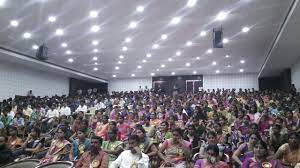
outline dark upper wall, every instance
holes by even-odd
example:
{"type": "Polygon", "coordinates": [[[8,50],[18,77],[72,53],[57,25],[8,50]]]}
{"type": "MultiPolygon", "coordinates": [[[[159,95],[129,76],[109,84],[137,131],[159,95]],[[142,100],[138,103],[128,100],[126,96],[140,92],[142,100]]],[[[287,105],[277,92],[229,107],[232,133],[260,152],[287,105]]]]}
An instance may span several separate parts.
{"type": "Polygon", "coordinates": [[[78,92],[76,91],[80,89],[83,91],[83,94],[86,94],[88,89],[98,88],[97,89],[98,93],[107,93],[108,91],[108,85],[107,83],[97,82],[90,82],[73,78],[70,78],[70,82],[69,83],[70,85],[69,90],[70,88],[69,93],[70,95],[74,95],[78,92]]]}
{"type": "Polygon", "coordinates": [[[198,90],[199,87],[203,87],[203,75],[190,75],[186,76],[163,76],[153,77],[152,80],[152,88],[156,89],[157,90],[159,86],[159,84],[166,93],[171,93],[176,89],[180,92],[185,92],[186,90],[186,81],[189,80],[197,80],[200,82],[195,83],[195,88],[198,90]]]}

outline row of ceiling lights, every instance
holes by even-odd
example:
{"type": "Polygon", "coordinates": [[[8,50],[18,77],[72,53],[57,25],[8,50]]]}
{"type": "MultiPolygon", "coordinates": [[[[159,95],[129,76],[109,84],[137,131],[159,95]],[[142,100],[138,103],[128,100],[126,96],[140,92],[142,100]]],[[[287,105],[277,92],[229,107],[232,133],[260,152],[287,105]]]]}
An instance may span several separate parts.
{"type": "MultiPolygon", "coordinates": [[[[216,20],[221,21],[227,18],[228,13],[225,12],[221,12],[216,16],[216,20]]],[[[181,17],[173,17],[170,22],[171,25],[175,25],[180,23],[182,19],[181,17]]],[[[138,22],[136,21],[131,21],[128,26],[130,29],[134,29],[138,27],[138,22]]],[[[64,30],[60,28],[59,28],[55,30],[55,35],[60,36],[64,35],[64,30]]],[[[92,18],[97,18],[98,16],[98,12],[96,11],[90,11],[89,13],[89,17],[92,18]]],[[[90,29],[91,32],[98,32],[101,28],[97,25],[93,25],[90,29]]],[[[192,7],[196,4],[197,0],[188,0],[187,5],[187,7],[192,7]]],[[[19,22],[16,20],[12,20],[10,23],[11,26],[15,27],[19,26],[19,22]]],[[[32,35],[30,32],[26,32],[23,34],[23,38],[28,39],[32,37],[32,35]]],[[[55,16],[48,16],[48,21],[52,23],[56,21],[57,20],[55,16]]],[[[137,12],[143,12],[145,8],[142,6],[138,6],[136,9],[137,12]]],[[[241,32],[247,33],[250,29],[249,27],[243,27],[241,32]]],[[[99,41],[94,39],[91,43],[92,45],[97,46],[99,43],[99,41]]],[[[162,34],[161,37],[162,40],[166,40],[169,36],[166,34],[162,34]]],[[[132,39],[130,37],[126,37],[124,41],[128,43],[132,42],[132,39]]],[[[157,49],[159,48],[159,44],[153,44],[151,49],[157,49]]],[[[201,30],[200,35],[202,37],[206,36],[207,32],[206,31],[202,31],[201,30]]],[[[68,47],[68,43],[64,42],[60,45],[64,48],[68,47]]],[[[192,41],[187,41],[186,44],[188,47],[193,45],[192,41]]],[[[213,49],[208,49],[206,54],[210,54],[213,53],[213,49]]],[[[230,41],[226,38],[224,38],[223,41],[224,45],[230,41]]],[[[128,49],[128,47],[124,46],[123,45],[122,49],[125,53],[128,49]]],[[[73,54],[71,50],[67,50],[65,53],[69,55],[73,54]]],[[[182,54],[181,51],[176,51],[176,56],[180,56],[182,54]]],[[[69,57],[68,62],[72,63],[75,59],[69,57]]],[[[39,49],[37,45],[34,45],[31,47],[35,50],[39,49]]],[[[150,53],[147,53],[146,57],[149,58],[152,56],[150,53]]],[[[98,49],[93,49],[93,53],[98,53],[98,49]]],[[[124,55],[120,55],[119,57],[120,59],[124,59],[124,55]]],[[[93,61],[97,61],[98,59],[97,57],[93,57],[93,61]]],[[[139,64],[136,68],[140,69],[143,67],[139,64]]],[[[164,63],[159,67],[164,68],[166,68],[165,67],[164,63]]],[[[118,65],[114,68],[119,71],[119,69],[118,65]]],[[[169,57],[168,61],[173,61],[173,59],[169,57]]],[[[122,65],[122,61],[118,61],[117,63],[122,65]]],[[[145,59],[141,61],[145,63],[147,62],[145,59]]],[[[245,61],[241,59],[241,63],[245,63],[245,61]]],[[[186,63],[186,66],[190,66],[190,63],[186,63]]],[[[96,66],[94,69],[96,72],[98,69],[96,66]]],[[[220,71],[216,69],[216,73],[220,73],[220,71]]],[[[240,68],[240,72],[243,72],[245,70],[241,69],[240,68]]],[[[212,65],[216,65],[216,62],[213,62],[212,65]]],[[[196,59],[200,59],[198,56],[196,59]]],[[[229,64],[227,67],[231,67],[229,64]]],[[[193,71],[194,75],[196,71],[193,71]]],[[[151,73],[152,77],[154,73],[151,73]]],[[[117,75],[113,75],[113,77],[116,76],[117,75]]],[[[175,74],[175,71],[174,73],[171,74],[175,74]]],[[[97,65],[97,63],[94,64],[97,65]]],[[[159,69],[156,70],[159,71],[159,69]]]]}

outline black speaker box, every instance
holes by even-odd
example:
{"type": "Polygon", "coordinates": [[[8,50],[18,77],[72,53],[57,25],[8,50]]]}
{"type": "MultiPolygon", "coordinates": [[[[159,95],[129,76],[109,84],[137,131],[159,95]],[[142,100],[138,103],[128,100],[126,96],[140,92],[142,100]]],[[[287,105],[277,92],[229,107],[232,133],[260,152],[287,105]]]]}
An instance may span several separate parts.
{"type": "Polygon", "coordinates": [[[43,60],[43,61],[48,59],[48,53],[47,55],[48,51],[48,47],[44,44],[42,45],[38,48],[37,54],[36,52],[36,57],[41,60],[43,60]]]}
{"type": "Polygon", "coordinates": [[[216,48],[223,48],[223,33],[222,29],[213,29],[213,47],[216,48]]]}

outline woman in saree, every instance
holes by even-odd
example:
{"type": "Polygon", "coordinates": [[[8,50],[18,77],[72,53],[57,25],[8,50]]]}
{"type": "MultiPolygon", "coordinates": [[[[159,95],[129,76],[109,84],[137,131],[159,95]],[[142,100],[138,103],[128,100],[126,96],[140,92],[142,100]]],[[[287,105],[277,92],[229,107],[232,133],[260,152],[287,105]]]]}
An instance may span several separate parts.
{"type": "Polygon", "coordinates": [[[300,164],[300,137],[299,133],[295,132],[291,132],[288,136],[288,143],[283,144],[277,151],[275,155],[276,158],[281,160],[284,165],[288,167],[295,167],[299,162],[300,164]]]}
{"type": "Polygon", "coordinates": [[[117,138],[118,134],[118,130],[117,129],[113,129],[108,132],[108,140],[103,142],[102,145],[102,150],[108,154],[109,154],[109,165],[115,160],[116,160],[118,156],[123,150],[123,143],[122,141],[118,141],[117,138]]]}
{"type": "Polygon", "coordinates": [[[251,133],[253,134],[249,134],[249,142],[246,142],[240,145],[237,150],[233,153],[232,159],[240,166],[244,163],[242,162],[249,157],[253,157],[253,148],[256,143],[261,139],[260,135],[257,133],[251,133]]]}
{"type": "Polygon", "coordinates": [[[264,141],[260,140],[254,145],[254,147],[253,152],[254,150],[254,155],[253,157],[249,157],[245,160],[244,161],[242,165],[242,168],[282,168],[284,167],[279,160],[275,159],[269,159],[268,156],[268,147],[266,143],[264,141]]]}
{"type": "Polygon", "coordinates": [[[180,128],[176,128],[172,130],[173,136],[173,138],[165,140],[165,141],[162,145],[159,150],[159,155],[163,162],[162,161],[161,167],[167,167],[182,168],[186,168],[188,163],[190,159],[190,154],[191,146],[190,142],[183,140],[183,136],[182,138],[183,133],[181,129],[180,128]]]}
{"type": "Polygon", "coordinates": [[[42,159],[41,164],[49,163],[57,161],[65,160],[69,159],[67,158],[71,148],[71,143],[68,141],[67,141],[65,136],[67,129],[66,127],[60,127],[56,133],[56,137],[54,141],[52,142],[50,147],[45,157],[42,159]]]}
{"type": "Polygon", "coordinates": [[[146,132],[142,126],[143,125],[137,125],[136,128],[135,132],[136,134],[139,138],[139,147],[141,151],[149,156],[150,162],[151,167],[158,167],[158,159],[157,155],[158,153],[158,149],[155,144],[146,134],[146,132]]]}

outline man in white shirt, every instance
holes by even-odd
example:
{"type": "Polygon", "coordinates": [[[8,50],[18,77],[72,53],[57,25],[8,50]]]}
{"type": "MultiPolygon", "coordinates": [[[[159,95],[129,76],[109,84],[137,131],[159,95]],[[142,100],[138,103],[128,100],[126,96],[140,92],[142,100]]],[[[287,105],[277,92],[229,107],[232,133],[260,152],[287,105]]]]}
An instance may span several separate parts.
{"type": "Polygon", "coordinates": [[[138,143],[139,139],[137,135],[130,135],[128,139],[129,150],[126,150],[121,153],[116,160],[112,162],[109,168],[148,168],[149,166],[149,156],[141,152],[140,148],[138,147],[138,143]]]}
{"type": "Polygon", "coordinates": [[[61,106],[59,113],[60,111],[60,115],[64,115],[69,116],[71,115],[71,111],[70,107],[68,107],[66,102],[65,101],[62,105],[62,108],[61,106]]]}
{"type": "Polygon", "coordinates": [[[81,101],[79,106],[78,107],[75,111],[77,113],[81,111],[85,113],[87,112],[87,106],[86,106],[84,101],[81,101]]]}
{"type": "Polygon", "coordinates": [[[48,118],[59,117],[59,113],[58,109],[55,108],[55,105],[53,105],[50,107],[52,108],[47,111],[47,116],[46,117],[48,118]]]}

